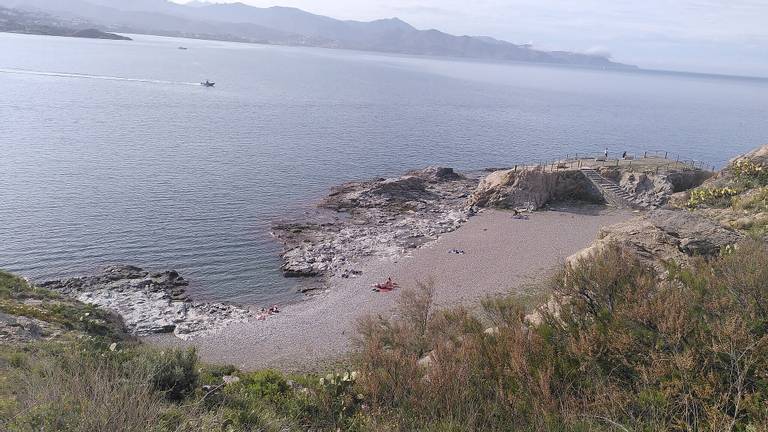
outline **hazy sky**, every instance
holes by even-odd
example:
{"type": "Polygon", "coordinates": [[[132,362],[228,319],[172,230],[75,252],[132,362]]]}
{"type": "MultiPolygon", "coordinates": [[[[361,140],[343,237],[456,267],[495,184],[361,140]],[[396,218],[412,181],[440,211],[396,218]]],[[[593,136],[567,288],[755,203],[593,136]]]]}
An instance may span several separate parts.
{"type": "Polygon", "coordinates": [[[396,16],[421,29],[435,28],[454,34],[487,35],[518,43],[532,43],[538,48],[611,53],[615,60],[638,64],[642,67],[768,76],[768,0],[475,0],[471,1],[457,0],[240,0],[255,6],[295,6],[311,12],[343,19],[369,20],[396,16]]]}

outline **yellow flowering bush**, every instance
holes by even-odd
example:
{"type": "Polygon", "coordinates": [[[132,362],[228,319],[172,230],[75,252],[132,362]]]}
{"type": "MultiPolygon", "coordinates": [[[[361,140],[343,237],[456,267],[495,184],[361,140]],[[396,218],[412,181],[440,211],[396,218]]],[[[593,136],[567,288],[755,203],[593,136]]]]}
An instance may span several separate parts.
{"type": "Polygon", "coordinates": [[[723,188],[704,188],[691,191],[689,199],[687,203],[687,207],[692,208],[696,208],[701,206],[724,207],[729,205],[732,197],[738,195],[738,191],[732,188],[725,187],[723,188]]]}
{"type": "Polygon", "coordinates": [[[744,181],[755,181],[761,184],[768,184],[768,168],[767,168],[761,164],[756,163],[748,159],[742,159],[735,162],[732,167],[732,172],[737,179],[744,181]]]}

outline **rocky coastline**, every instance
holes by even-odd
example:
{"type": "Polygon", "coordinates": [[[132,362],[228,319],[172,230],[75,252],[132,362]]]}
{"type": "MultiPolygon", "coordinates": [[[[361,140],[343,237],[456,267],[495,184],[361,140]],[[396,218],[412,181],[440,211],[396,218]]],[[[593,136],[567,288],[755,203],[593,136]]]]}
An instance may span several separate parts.
{"type": "Polygon", "coordinates": [[[247,307],[233,304],[194,302],[186,292],[187,281],[174,270],[152,273],[138,267],[122,265],[106,267],[101,274],[44,282],[36,285],[74,298],[84,303],[100,306],[121,315],[128,333],[138,336],[145,336],[161,333],[172,334],[181,339],[187,339],[213,331],[235,322],[244,322],[253,315],[247,307]]]}
{"type": "MultiPolygon", "coordinates": [[[[274,225],[272,235],[283,245],[281,270],[286,277],[329,278],[335,276],[346,278],[360,276],[360,262],[372,258],[395,259],[445,233],[456,230],[471,217],[486,208],[511,209],[518,211],[534,211],[556,202],[578,202],[604,204],[609,201],[601,190],[579,169],[548,170],[544,167],[517,167],[513,169],[489,169],[468,174],[458,173],[451,168],[431,166],[396,177],[346,183],[333,188],[317,205],[317,213],[299,221],[282,222],[274,225]]],[[[665,206],[673,194],[697,186],[710,177],[711,173],[698,170],[652,173],[610,167],[599,170],[600,175],[613,182],[631,198],[633,206],[643,209],[653,209],[665,206]]],[[[318,288],[323,284],[301,284],[303,293],[318,288]]]]}
{"type": "MultiPolygon", "coordinates": [[[[579,169],[549,171],[540,167],[524,167],[507,170],[492,169],[468,173],[458,173],[451,168],[431,166],[396,177],[346,183],[333,188],[303,220],[275,223],[272,231],[273,237],[283,245],[281,270],[286,277],[301,277],[310,281],[298,284],[300,292],[309,293],[325,286],[331,278],[354,278],[360,276],[370,259],[397,261],[401,257],[446,233],[456,230],[484,208],[513,209],[515,213],[540,209],[558,201],[605,203],[601,190],[579,169]]],[[[193,301],[186,293],[187,281],[175,271],[153,273],[134,266],[111,266],[96,275],[44,282],[39,286],[112,311],[120,315],[130,333],[139,336],[167,333],[184,340],[207,334],[237,322],[243,322],[258,316],[242,305],[193,301]]],[[[674,220],[658,223],[660,212],[644,219],[647,223],[632,222],[606,231],[600,236],[606,241],[633,237],[638,250],[651,247],[643,243],[644,239],[660,244],[660,237],[666,238],[672,252],[691,250],[693,254],[717,249],[733,241],[732,233],[715,233],[716,228],[701,225],[691,220],[674,220]],[[702,232],[680,239],[680,230],[689,227],[702,232]],[[720,239],[706,245],[697,239],[702,237],[720,239]]],[[[650,209],[664,206],[675,193],[700,184],[709,175],[699,172],[651,174],[610,169],[599,172],[602,176],[613,181],[650,209]]]]}
{"type": "Polygon", "coordinates": [[[360,274],[359,263],[372,257],[393,259],[447,232],[456,230],[475,213],[475,209],[467,205],[466,200],[477,186],[480,176],[460,174],[450,168],[428,167],[397,177],[347,183],[334,188],[318,205],[317,217],[297,222],[283,222],[274,225],[272,234],[283,246],[281,269],[286,277],[354,277],[360,274]],[[331,220],[321,217],[329,212],[335,215],[331,220]]]}

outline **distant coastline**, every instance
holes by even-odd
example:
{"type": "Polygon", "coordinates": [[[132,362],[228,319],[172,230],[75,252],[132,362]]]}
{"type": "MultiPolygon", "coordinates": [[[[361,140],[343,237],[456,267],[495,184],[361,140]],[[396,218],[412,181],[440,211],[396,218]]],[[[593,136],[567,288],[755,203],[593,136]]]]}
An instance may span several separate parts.
{"type": "Polygon", "coordinates": [[[260,8],[239,4],[208,4],[199,7],[163,2],[154,5],[149,2],[126,9],[118,2],[107,7],[103,5],[70,9],[54,3],[38,9],[10,4],[16,8],[0,7],[0,31],[67,36],[71,35],[58,29],[100,28],[121,33],[147,34],[287,46],[300,46],[412,55],[437,56],[550,64],[565,64],[607,69],[632,69],[636,66],[619,63],[606,56],[564,51],[548,51],[483,36],[458,36],[432,29],[420,30],[397,18],[382,19],[369,22],[345,21],[309,13],[299,9],[282,7],[260,8]]]}
{"type": "Polygon", "coordinates": [[[53,17],[43,14],[0,7],[0,32],[22,34],[98,39],[119,40],[132,40],[131,38],[114,33],[107,32],[97,29],[85,22],[70,21],[57,19],[53,17]]]}
{"type": "Polygon", "coordinates": [[[69,37],[75,38],[98,39],[132,41],[133,39],[129,37],[120,35],[115,33],[105,32],[95,29],[90,29],[76,30],[51,27],[44,28],[40,28],[13,30],[7,30],[0,28],[0,32],[20,34],[41,35],[46,36],[69,37]]]}

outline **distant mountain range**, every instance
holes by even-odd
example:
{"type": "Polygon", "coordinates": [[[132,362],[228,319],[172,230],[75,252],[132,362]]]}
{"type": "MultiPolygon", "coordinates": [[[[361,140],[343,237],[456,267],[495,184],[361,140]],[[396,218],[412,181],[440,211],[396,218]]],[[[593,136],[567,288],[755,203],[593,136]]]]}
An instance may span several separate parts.
{"type": "Polygon", "coordinates": [[[57,19],[85,23],[108,31],[259,43],[351,49],[392,53],[577,65],[610,68],[635,68],[631,66],[613,62],[607,57],[560,51],[544,51],[487,37],[455,36],[436,30],[419,30],[397,18],[385,19],[368,22],[344,21],[309,13],[299,9],[283,7],[257,8],[240,3],[218,4],[195,2],[183,5],[164,0],[0,0],[0,6],[35,13],[44,13],[57,19]]]}

